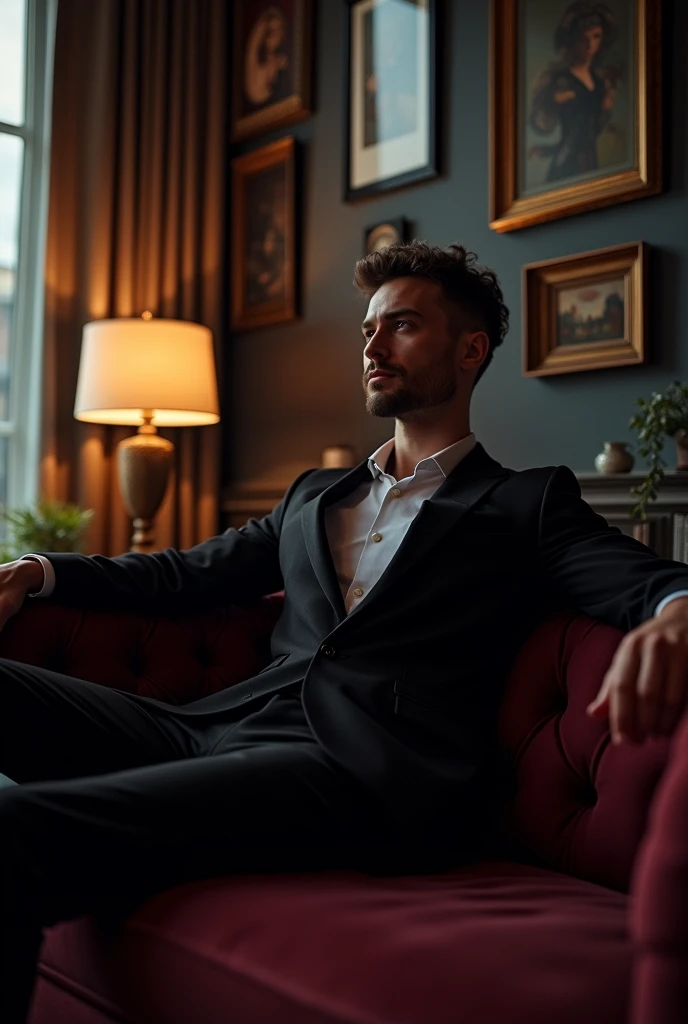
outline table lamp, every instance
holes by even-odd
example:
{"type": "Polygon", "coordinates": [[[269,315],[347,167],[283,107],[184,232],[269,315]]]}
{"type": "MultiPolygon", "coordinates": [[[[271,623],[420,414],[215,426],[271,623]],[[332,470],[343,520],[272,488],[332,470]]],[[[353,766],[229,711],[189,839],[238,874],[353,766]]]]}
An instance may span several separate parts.
{"type": "Polygon", "coordinates": [[[141,318],[122,318],[93,321],[84,325],[74,413],[76,419],[85,422],[115,425],[139,425],[137,434],[123,440],[117,446],[118,479],[123,499],[134,526],[130,551],[149,552],[154,545],[154,519],[165,495],[175,445],[157,435],[157,427],[183,427],[216,424],[220,418],[211,330],[196,323],[154,317],[146,311],[141,318]]]}

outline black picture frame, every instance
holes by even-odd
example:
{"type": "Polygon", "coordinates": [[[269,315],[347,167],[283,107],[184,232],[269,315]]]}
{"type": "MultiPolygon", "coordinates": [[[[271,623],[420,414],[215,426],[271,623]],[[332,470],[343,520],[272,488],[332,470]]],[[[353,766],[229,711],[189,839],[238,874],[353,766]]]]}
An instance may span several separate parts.
{"type": "Polygon", "coordinates": [[[351,180],[352,153],[357,149],[352,143],[352,63],[354,55],[352,51],[352,22],[357,8],[364,4],[368,7],[382,7],[396,0],[343,0],[343,31],[345,60],[344,79],[344,140],[343,197],[345,202],[352,202],[374,196],[437,177],[439,172],[438,92],[441,59],[438,29],[441,0],[415,0],[418,7],[428,12],[427,41],[425,67],[427,94],[427,103],[424,113],[426,118],[427,146],[421,163],[408,169],[359,184],[351,180]]]}
{"type": "Polygon", "coordinates": [[[393,241],[385,244],[402,244],[409,241],[410,235],[410,222],[404,217],[388,218],[371,225],[364,229],[363,240],[363,256],[367,255],[376,250],[379,246],[371,247],[370,244],[375,233],[382,232],[389,236],[394,235],[393,241]]]}

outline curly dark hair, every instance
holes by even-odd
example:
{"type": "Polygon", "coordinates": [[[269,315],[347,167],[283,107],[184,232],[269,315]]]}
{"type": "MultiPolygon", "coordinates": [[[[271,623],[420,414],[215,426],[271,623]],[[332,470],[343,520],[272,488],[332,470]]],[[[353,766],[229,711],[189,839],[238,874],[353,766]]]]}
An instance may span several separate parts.
{"type": "Polygon", "coordinates": [[[509,327],[509,311],[503,300],[503,295],[495,273],[488,268],[476,265],[477,255],[458,243],[444,248],[416,240],[406,244],[391,245],[367,255],[356,263],[354,273],[354,285],[366,298],[370,298],[384,283],[398,277],[425,277],[440,284],[446,297],[460,309],[459,329],[484,330],[489,340],[489,351],[476,376],[476,384],[492,360],[494,351],[503,341],[509,327]]]}

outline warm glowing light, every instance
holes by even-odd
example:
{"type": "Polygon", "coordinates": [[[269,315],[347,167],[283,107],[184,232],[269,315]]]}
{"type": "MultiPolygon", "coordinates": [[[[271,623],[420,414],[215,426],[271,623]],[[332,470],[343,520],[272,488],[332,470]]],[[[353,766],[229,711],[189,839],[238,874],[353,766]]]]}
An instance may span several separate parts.
{"type": "Polygon", "coordinates": [[[211,331],[207,327],[190,322],[155,318],[147,311],[139,318],[122,318],[92,321],[84,326],[74,414],[76,419],[87,422],[120,425],[140,425],[143,421],[143,410],[153,410],[152,425],[159,427],[210,425],[219,421],[219,402],[211,331]]]}

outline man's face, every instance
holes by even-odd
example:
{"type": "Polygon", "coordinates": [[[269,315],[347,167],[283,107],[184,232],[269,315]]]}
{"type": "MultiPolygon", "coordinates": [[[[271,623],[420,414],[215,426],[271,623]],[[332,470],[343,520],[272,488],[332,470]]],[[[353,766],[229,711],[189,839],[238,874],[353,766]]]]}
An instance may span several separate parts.
{"type": "Polygon", "coordinates": [[[372,296],[362,328],[365,343],[363,357],[364,371],[362,381],[368,413],[375,416],[402,418],[414,411],[440,405],[451,400],[456,393],[458,368],[456,359],[459,342],[458,332],[452,330],[450,319],[452,312],[451,305],[445,297],[441,285],[427,278],[404,277],[384,283],[372,296]],[[394,376],[371,379],[376,370],[385,370],[394,376]]]}

